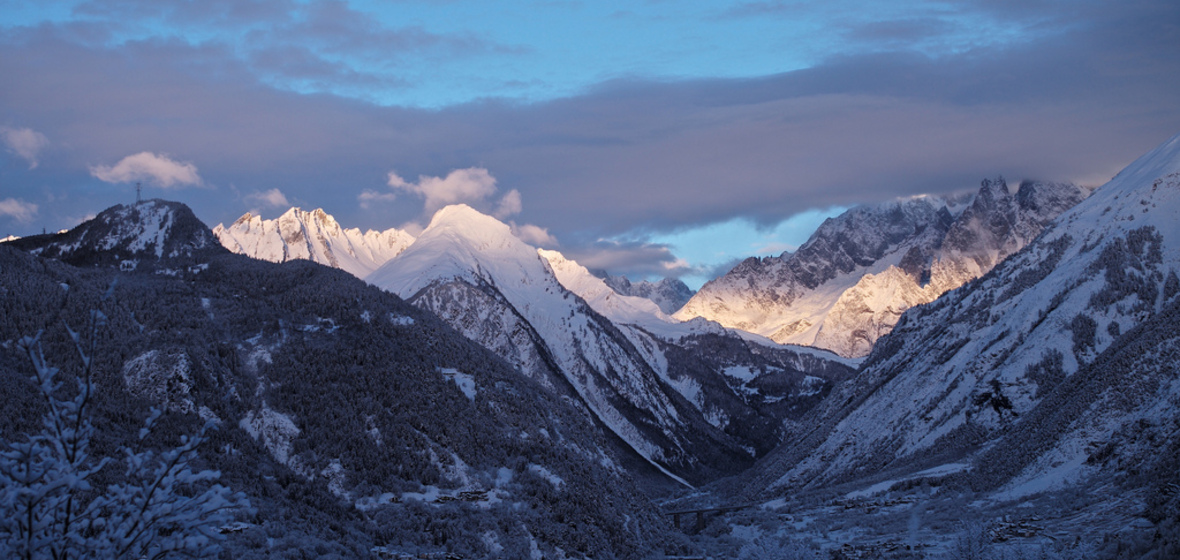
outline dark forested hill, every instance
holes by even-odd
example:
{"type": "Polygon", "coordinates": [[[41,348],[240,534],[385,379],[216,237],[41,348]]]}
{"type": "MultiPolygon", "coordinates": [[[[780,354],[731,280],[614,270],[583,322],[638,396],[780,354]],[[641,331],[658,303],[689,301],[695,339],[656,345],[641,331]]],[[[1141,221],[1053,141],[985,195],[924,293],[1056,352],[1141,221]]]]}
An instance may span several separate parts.
{"type": "Polygon", "coordinates": [[[639,558],[668,543],[663,524],[621,464],[626,458],[586,413],[512,370],[503,360],[460,335],[433,316],[341,271],[302,261],[274,265],[221,251],[197,252],[178,262],[175,239],[163,234],[151,244],[69,245],[113,237],[72,234],[25,239],[20,247],[0,244],[0,429],[6,437],[32,428],[41,411],[29,375],[31,368],[15,342],[42,330],[49,360],[67,372],[78,370],[65,327],[78,328],[92,308],[108,316],[95,358],[98,388],[96,453],[110,452],[132,437],[152,405],[165,408],[165,434],[193,433],[206,419],[220,424],[200,453],[207,466],[222,471],[223,481],[248,495],[257,511],[242,518],[246,528],[231,535],[226,553],[235,558],[295,555],[365,557],[376,545],[403,552],[456,552],[464,557],[523,558],[535,550],[547,556],[639,558]],[[80,268],[29,253],[83,256],[80,268]]]}

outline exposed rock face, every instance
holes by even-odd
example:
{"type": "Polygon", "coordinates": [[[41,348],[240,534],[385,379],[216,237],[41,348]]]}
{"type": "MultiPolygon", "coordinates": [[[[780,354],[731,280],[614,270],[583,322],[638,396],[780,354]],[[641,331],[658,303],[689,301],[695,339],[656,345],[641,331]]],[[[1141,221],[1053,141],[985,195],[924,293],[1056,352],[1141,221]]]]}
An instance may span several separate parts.
{"type": "Polygon", "coordinates": [[[980,189],[965,206],[950,200],[922,197],[853,209],[824,223],[798,251],[776,257],[747,259],[725,275],[706,284],[675,316],[681,319],[701,316],[723,325],[765,335],[777,342],[819,346],[847,357],[866,356],[878,338],[889,331],[905,309],[932,301],[942,294],[986,273],[1003,259],[1028,244],[1054,218],[1089,195],[1086,189],[1070,184],[1024,182],[1014,194],[1001,178],[983,181],[980,189]]]}
{"type": "Polygon", "coordinates": [[[272,262],[284,262],[295,259],[305,259],[344,270],[361,279],[402,251],[414,241],[414,237],[406,232],[393,228],[383,231],[370,230],[362,233],[358,228],[346,229],[340,226],[333,217],[321,209],[306,211],[292,207],[277,219],[267,220],[248,212],[228,227],[220,224],[212,230],[220,243],[233,252],[272,262]]]}
{"type": "Polygon", "coordinates": [[[676,312],[696,294],[688,286],[678,279],[672,278],[667,278],[654,282],[646,281],[632,282],[624,276],[605,275],[602,280],[611,288],[620,295],[641,297],[649,299],[656,303],[663,313],[671,315],[676,312]]]}
{"type": "Polygon", "coordinates": [[[1180,448],[1179,415],[1174,404],[1180,397],[1180,321],[1180,228],[1180,136],[1139,159],[1087,199],[1052,222],[1025,249],[1005,259],[1005,255],[1037,230],[1025,211],[1036,217],[1071,200],[1034,190],[1010,204],[998,189],[982,192],[943,246],[944,255],[952,246],[960,270],[978,271],[1003,258],[988,274],[930,303],[905,312],[891,334],[883,337],[854,378],[836,388],[783,446],[742,481],[762,493],[824,487],[873,477],[885,472],[899,478],[944,463],[955,466],[957,483],[978,491],[1003,490],[1010,499],[1087,480],[1139,489],[1177,482],[1172,450],[1180,448]]]}

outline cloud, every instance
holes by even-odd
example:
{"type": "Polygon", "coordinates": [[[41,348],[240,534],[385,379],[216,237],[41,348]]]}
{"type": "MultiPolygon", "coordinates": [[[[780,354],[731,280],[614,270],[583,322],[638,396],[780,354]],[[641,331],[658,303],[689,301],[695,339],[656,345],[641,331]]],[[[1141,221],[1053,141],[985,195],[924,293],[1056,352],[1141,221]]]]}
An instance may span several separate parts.
{"type": "Polygon", "coordinates": [[[513,234],[526,243],[537,247],[548,248],[554,248],[559,246],[557,239],[549,233],[548,229],[530,224],[523,224],[519,225],[514,222],[510,225],[513,234]]]}
{"type": "Polygon", "coordinates": [[[21,200],[12,198],[0,199],[0,216],[7,216],[21,223],[29,223],[37,213],[38,209],[38,205],[21,200]]]}
{"type": "Polygon", "coordinates": [[[641,242],[628,242],[609,240],[600,240],[592,244],[579,246],[567,246],[563,251],[568,257],[591,270],[599,270],[618,275],[625,275],[631,278],[642,278],[650,276],[669,277],[676,277],[695,272],[690,264],[675,255],[667,245],[641,242]]]}
{"type": "MultiPolygon", "coordinates": [[[[424,211],[428,216],[444,206],[460,203],[480,203],[496,192],[496,179],[484,168],[472,167],[453,170],[444,178],[421,175],[416,183],[407,182],[393,171],[389,172],[387,183],[391,188],[415,194],[424,198],[424,211]]],[[[516,200],[519,205],[519,192],[516,200]]]]}
{"type": "Polygon", "coordinates": [[[115,166],[90,166],[91,175],[102,181],[110,183],[127,183],[139,181],[145,181],[162,188],[179,188],[185,186],[200,186],[204,184],[197,172],[196,165],[178,162],[165,155],[160,155],[147,152],[143,152],[122,158],[115,166]]]}
{"type": "MultiPolygon", "coordinates": [[[[113,162],[146,146],[200,162],[201,176],[211,182],[245,184],[261,190],[281,187],[286,196],[329,209],[343,223],[376,228],[419,219],[426,195],[383,186],[391,168],[410,178],[474,166],[494,171],[498,191],[479,201],[492,214],[510,186],[530,201],[513,219],[545,228],[568,249],[640,229],[668,232],[742,216],[769,225],[805,210],[880,201],[899,196],[957,191],[1000,173],[1012,178],[1100,181],[1180,130],[1180,61],[1173,28],[1180,2],[1147,0],[1127,3],[1079,3],[1076,9],[1027,15],[1045,21],[1045,29],[1004,47],[990,45],[937,57],[899,50],[831,57],[805,70],[742,79],[620,80],[556,100],[531,103],[486,100],[461,106],[418,110],[326,95],[301,95],[274,83],[233,49],[221,44],[151,39],[114,45],[83,39],[75,28],[50,25],[0,33],[0,115],[17,115],[54,140],[69,138],[69,150],[54,150],[55,163],[39,169],[36,186],[0,165],[0,198],[20,198],[43,186],[62,201],[41,207],[41,215],[77,216],[105,205],[81,187],[77,171],[94,162],[113,162]],[[365,213],[361,189],[386,197],[369,199],[374,206],[396,195],[399,201],[365,213]]],[[[211,191],[194,191],[186,200],[207,223],[230,222],[239,214],[211,191]]],[[[925,40],[920,21],[914,29],[843,29],[890,41],[925,40]]],[[[677,256],[667,251],[635,252],[655,264],[615,260],[638,270],[661,270],[677,256]]],[[[986,1],[971,5],[1016,11],[1027,3],[986,1]]],[[[176,3],[196,8],[234,3],[176,3]]]]}
{"type": "Polygon", "coordinates": [[[364,209],[369,209],[373,203],[387,203],[395,201],[397,197],[393,192],[379,192],[371,189],[367,189],[361,192],[357,197],[358,202],[360,207],[364,209]]]}
{"type": "Polygon", "coordinates": [[[43,134],[28,128],[22,128],[18,129],[6,127],[0,127],[0,140],[9,151],[17,155],[28,162],[30,170],[35,169],[39,163],[37,157],[40,151],[49,145],[48,138],[43,134]]]}
{"type": "Polygon", "coordinates": [[[489,55],[513,55],[528,52],[525,48],[497,43],[477,34],[464,31],[438,33],[413,25],[397,25],[387,21],[375,10],[359,9],[342,0],[316,0],[301,2],[282,0],[171,2],[152,0],[84,1],[73,8],[74,16],[91,25],[107,29],[106,44],[146,28],[164,29],[195,44],[224,46],[228,56],[245,65],[272,85],[289,91],[314,92],[374,98],[413,84],[404,77],[416,61],[489,55]]]}
{"type": "Polygon", "coordinates": [[[256,192],[246,195],[245,200],[252,203],[264,204],[268,206],[280,208],[291,206],[287,198],[277,187],[269,190],[260,192],[256,192]]]}
{"type": "Polygon", "coordinates": [[[510,216],[518,214],[523,210],[520,191],[512,189],[502,197],[493,215],[497,218],[502,220],[510,216]]]}

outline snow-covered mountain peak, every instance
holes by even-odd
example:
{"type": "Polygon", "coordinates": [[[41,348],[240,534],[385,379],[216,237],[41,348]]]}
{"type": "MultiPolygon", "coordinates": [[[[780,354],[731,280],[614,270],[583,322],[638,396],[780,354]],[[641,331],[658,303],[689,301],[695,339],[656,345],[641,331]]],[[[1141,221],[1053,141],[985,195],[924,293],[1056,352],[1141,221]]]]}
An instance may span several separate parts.
{"type": "Polygon", "coordinates": [[[654,321],[667,323],[675,321],[664,313],[654,301],[643,297],[621,295],[577,262],[568,259],[558,251],[539,249],[538,253],[546,260],[561,284],[567,289],[583,298],[595,310],[616,323],[647,325],[654,321]]]}
{"type": "Polygon", "coordinates": [[[1180,171],[1180,134],[1177,134],[1120,171],[1103,189],[1106,193],[1113,190],[1125,191],[1132,190],[1140,187],[1143,183],[1157,179],[1180,171]]]}
{"type": "Polygon", "coordinates": [[[560,287],[547,263],[534,248],[513,235],[509,226],[466,205],[445,206],[436,213],[428,226],[409,247],[394,260],[376,270],[366,279],[371,283],[408,297],[434,282],[456,279],[477,283],[488,283],[504,291],[526,298],[534,286],[548,286],[553,293],[560,287]]]}
{"type": "Polygon", "coordinates": [[[273,262],[283,262],[295,259],[305,259],[342,269],[362,279],[389,259],[398,254],[413,242],[414,237],[404,231],[392,228],[384,231],[362,231],[358,228],[345,229],[329,214],[320,207],[309,212],[293,206],[274,220],[265,220],[261,216],[248,212],[227,227],[220,224],[212,230],[222,245],[234,252],[273,262]]]}
{"type": "Polygon", "coordinates": [[[665,313],[670,315],[676,312],[696,294],[688,286],[678,279],[672,278],[665,278],[656,282],[647,281],[631,282],[626,276],[614,276],[602,271],[593,273],[599,277],[618,294],[645,298],[651,300],[665,313]]]}
{"type": "MultiPolygon", "coordinates": [[[[824,409],[810,420],[806,443],[786,446],[772,464],[774,486],[826,486],[888,470],[920,469],[924,461],[939,454],[970,464],[972,490],[1002,490],[1018,496],[1092,476],[1104,482],[1121,478],[1119,471],[1164,472],[1141,461],[1154,461],[1160,449],[1176,449],[1176,431],[1166,440],[1134,439],[1144,425],[1174,425],[1180,390],[1174,355],[1180,344],[1180,279],[1180,138],[1174,137],[1131,164],[1108,183],[1046,225],[1035,239],[976,280],[929,303],[909,309],[873,349],[856,378],[833,393],[824,409]],[[1097,455],[1087,442],[1121,441],[1097,455]]],[[[1010,205],[1006,212],[977,217],[971,230],[982,235],[1012,216],[1047,216],[1053,208],[1040,204],[1070,193],[1068,187],[1033,182],[1018,189],[1037,204],[1010,205]]],[[[1016,235],[1032,235],[1017,220],[1009,230],[1016,235]]],[[[878,294],[885,284],[875,281],[878,294]]]]}
{"type": "Polygon", "coordinates": [[[205,225],[182,203],[153,199],[130,205],[118,205],[103,211],[93,218],[68,231],[56,234],[33,236],[11,241],[17,247],[40,255],[78,264],[120,265],[133,270],[140,262],[178,259],[192,259],[198,255],[220,250],[216,240],[205,225]]]}
{"type": "Polygon", "coordinates": [[[256,217],[252,213],[248,211],[232,223],[230,227],[248,223],[256,217]]]}
{"type": "Polygon", "coordinates": [[[512,234],[511,227],[491,216],[484,214],[465,204],[457,204],[444,207],[436,212],[427,228],[419,236],[423,238],[444,235],[457,240],[466,240],[481,250],[487,250],[495,248],[513,250],[527,245],[512,234]]]}
{"type": "Polygon", "coordinates": [[[684,320],[698,316],[718,321],[723,325],[760,334],[779,342],[820,346],[850,357],[866,355],[878,337],[890,330],[902,312],[914,305],[929,302],[941,294],[983,274],[1033,240],[1051,220],[1086,197],[1090,191],[1071,184],[1025,182],[1014,193],[1002,177],[982,180],[979,190],[968,198],[911,197],[871,206],[857,207],[824,222],[796,252],[776,257],[746,259],[727,274],[706,284],[674,317],[684,320]]]}

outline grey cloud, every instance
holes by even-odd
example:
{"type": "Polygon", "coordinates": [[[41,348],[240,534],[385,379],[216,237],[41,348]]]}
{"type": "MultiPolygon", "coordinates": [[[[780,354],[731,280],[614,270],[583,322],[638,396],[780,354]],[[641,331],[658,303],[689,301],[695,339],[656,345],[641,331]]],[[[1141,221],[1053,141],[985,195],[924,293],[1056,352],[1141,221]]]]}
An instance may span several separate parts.
{"type": "MultiPolygon", "coordinates": [[[[118,201],[115,193],[85,182],[88,166],[144,151],[177,154],[200,163],[201,177],[214,184],[236,184],[251,192],[279,188],[290,198],[326,208],[347,225],[384,228],[416,217],[422,202],[409,198],[360,208],[357,197],[367,191],[384,192],[388,169],[409,177],[440,175],[476,165],[488,169],[504,192],[516,189],[527,203],[516,220],[549,229],[566,250],[583,246],[589,256],[597,239],[644,227],[665,230],[745,216],[770,224],[803,210],[876,201],[900,195],[957,191],[991,175],[1099,182],[1180,129],[1180,49],[1166,23],[1180,20],[1175,2],[1128,4],[1138,12],[1123,14],[1087,5],[1082,15],[1059,16],[1051,32],[1016,46],[979,48],[963,54],[934,59],[908,52],[836,57],[808,70],[754,79],[666,82],[614,81],[578,97],[534,104],[489,100],[433,111],[385,107],[327,95],[301,96],[260,84],[255,68],[224,46],[148,40],[105,49],[87,48],[60,29],[39,29],[7,34],[0,52],[0,105],[0,122],[19,122],[54,139],[56,147],[36,171],[55,192],[69,192],[68,204],[43,205],[41,214],[82,215],[118,201]]],[[[242,212],[214,196],[195,192],[182,196],[208,223],[229,222],[242,212]]],[[[20,169],[0,168],[0,198],[16,197],[38,203],[20,169]]],[[[663,267],[669,254],[629,250],[613,253],[618,266],[663,267]]],[[[291,74],[332,76],[333,69],[296,64],[291,74]]]]}
{"type": "Polygon", "coordinates": [[[356,10],[340,0],[316,0],[306,3],[278,0],[229,1],[159,0],[112,0],[82,3],[73,10],[92,28],[107,31],[105,35],[96,34],[90,45],[100,45],[115,41],[115,30],[131,36],[137,36],[137,26],[149,26],[158,22],[207,37],[205,41],[225,48],[226,53],[240,58],[281,85],[293,86],[298,90],[335,91],[339,88],[359,88],[377,92],[380,88],[404,86],[404,79],[396,75],[396,62],[404,56],[468,56],[491,53],[502,55],[529,52],[524,47],[498,44],[471,33],[435,33],[416,26],[388,27],[373,16],[356,10]]]}
{"type": "Polygon", "coordinates": [[[635,279],[651,276],[676,277],[695,272],[688,264],[677,258],[666,245],[638,242],[597,241],[593,243],[572,247],[566,247],[561,250],[566,257],[572,259],[591,270],[607,271],[613,274],[622,274],[635,279]]]}

